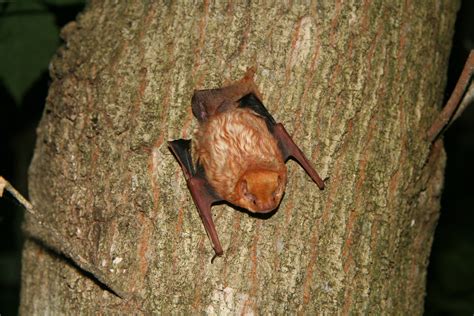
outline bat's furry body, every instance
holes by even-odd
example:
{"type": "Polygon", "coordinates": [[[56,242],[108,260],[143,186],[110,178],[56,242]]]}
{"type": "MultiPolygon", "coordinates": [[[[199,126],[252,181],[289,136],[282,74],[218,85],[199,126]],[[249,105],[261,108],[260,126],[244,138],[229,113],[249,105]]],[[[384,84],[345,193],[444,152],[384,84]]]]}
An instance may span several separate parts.
{"type": "Polygon", "coordinates": [[[278,207],[285,189],[287,178],[286,160],[291,157],[297,160],[320,189],[324,189],[324,183],[305,156],[294,142],[281,123],[277,123],[262,103],[260,94],[253,80],[254,69],[250,68],[241,80],[223,88],[195,91],[192,98],[192,111],[200,124],[192,140],[180,139],[169,142],[169,146],[182,168],[188,188],[197,207],[207,233],[212,241],[216,255],[223,255],[223,250],[211,215],[211,204],[224,200],[253,212],[263,213],[271,211],[278,207]]]}
{"type": "Polygon", "coordinates": [[[285,187],[287,170],[280,150],[274,136],[269,132],[264,119],[248,108],[235,108],[235,109],[214,115],[208,120],[200,124],[194,138],[193,147],[195,151],[194,157],[204,168],[209,183],[222,198],[234,204],[253,211],[270,211],[278,206],[285,187]],[[255,189],[251,189],[252,184],[255,189]]]}

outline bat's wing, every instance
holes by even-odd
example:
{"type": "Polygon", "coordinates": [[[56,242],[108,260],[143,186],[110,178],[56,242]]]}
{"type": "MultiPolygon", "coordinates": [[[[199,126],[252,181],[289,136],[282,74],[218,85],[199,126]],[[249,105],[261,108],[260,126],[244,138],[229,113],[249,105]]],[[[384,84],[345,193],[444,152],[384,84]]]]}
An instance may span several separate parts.
{"type": "Polygon", "coordinates": [[[192,99],[192,112],[199,122],[204,122],[214,115],[230,110],[239,106],[239,100],[243,96],[253,92],[258,98],[258,90],[253,80],[253,77],[255,72],[255,68],[249,68],[242,79],[228,86],[215,89],[200,90],[194,91],[192,99]]]}
{"type": "Polygon", "coordinates": [[[201,167],[199,170],[195,170],[190,152],[191,140],[180,139],[168,142],[169,148],[175,156],[181,167],[185,177],[189,191],[198,210],[207,233],[213,244],[214,250],[217,256],[221,256],[223,252],[212,218],[211,209],[211,205],[216,202],[222,200],[214,191],[208,182],[201,167]]]}
{"type": "Polygon", "coordinates": [[[312,166],[306,157],[292,139],[284,127],[281,123],[277,123],[262,103],[254,93],[248,93],[239,100],[239,107],[249,108],[264,118],[270,131],[277,140],[285,162],[289,157],[293,157],[303,168],[320,189],[324,189],[324,182],[312,166]]]}

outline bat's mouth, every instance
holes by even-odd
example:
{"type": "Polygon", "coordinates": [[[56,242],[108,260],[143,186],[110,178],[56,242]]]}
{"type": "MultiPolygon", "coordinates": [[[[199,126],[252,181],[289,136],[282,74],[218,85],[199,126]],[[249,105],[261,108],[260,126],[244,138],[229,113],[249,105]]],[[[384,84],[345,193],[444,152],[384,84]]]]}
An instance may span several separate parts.
{"type": "Polygon", "coordinates": [[[275,209],[279,206],[275,206],[277,207],[274,207],[266,209],[253,211],[254,213],[265,214],[269,213],[275,210],[277,210],[275,209]]]}
{"type": "Polygon", "coordinates": [[[253,204],[252,207],[247,207],[248,210],[253,213],[258,214],[267,214],[275,211],[279,207],[281,199],[278,199],[278,202],[270,204],[264,205],[260,205],[257,207],[256,208],[253,204]]]}

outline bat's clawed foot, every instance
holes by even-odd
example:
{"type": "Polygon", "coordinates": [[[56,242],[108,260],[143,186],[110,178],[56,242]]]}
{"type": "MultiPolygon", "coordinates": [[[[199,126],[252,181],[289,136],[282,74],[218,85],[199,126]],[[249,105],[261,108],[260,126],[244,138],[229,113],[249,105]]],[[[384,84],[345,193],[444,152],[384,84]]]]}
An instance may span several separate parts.
{"type": "Polygon", "coordinates": [[[216,249],[215,252],[214,256],[211,259],[211,264],[213,264],[215,259],[218,257],[222,257],[223,255],[223,253],[222,248],[219,253],[216,249]]]}

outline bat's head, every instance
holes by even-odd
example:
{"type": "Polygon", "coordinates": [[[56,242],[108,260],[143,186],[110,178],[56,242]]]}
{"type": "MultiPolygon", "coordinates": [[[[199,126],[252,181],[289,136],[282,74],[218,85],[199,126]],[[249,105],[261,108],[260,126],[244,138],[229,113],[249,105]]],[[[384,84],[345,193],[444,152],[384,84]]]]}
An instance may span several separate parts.
{"type": "Polygon", "coordinates": [[[238,191],[238,196],[239,198],[236,204],[252,212],[263,213],[269,212],[277,208],[283,195],[286,184],[286,169],[279,171],[260,169],[254,169],[248,170],[242,175],[237,184],[236,190],[238,191]]]}

